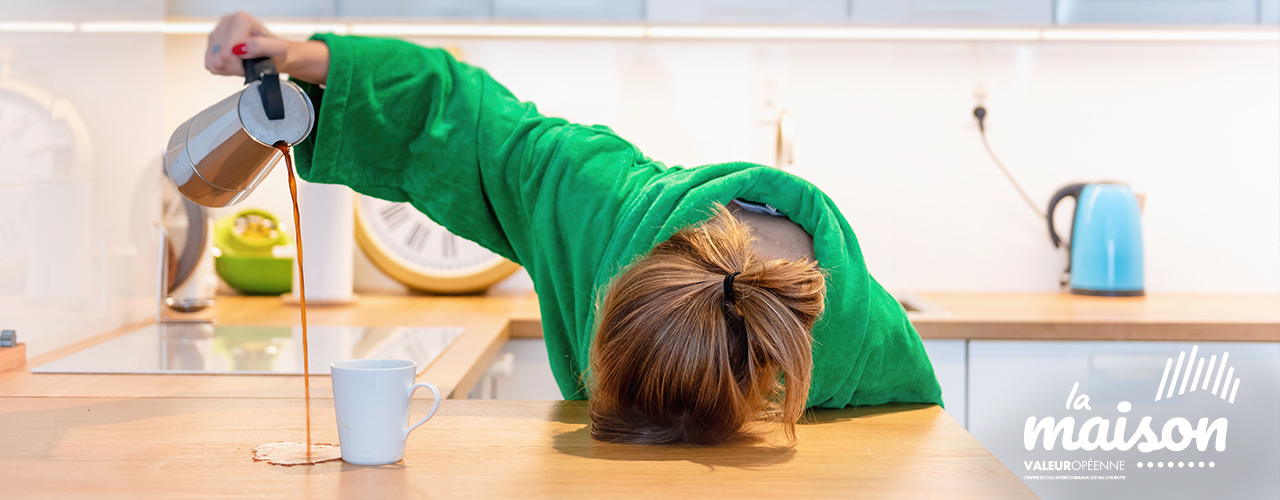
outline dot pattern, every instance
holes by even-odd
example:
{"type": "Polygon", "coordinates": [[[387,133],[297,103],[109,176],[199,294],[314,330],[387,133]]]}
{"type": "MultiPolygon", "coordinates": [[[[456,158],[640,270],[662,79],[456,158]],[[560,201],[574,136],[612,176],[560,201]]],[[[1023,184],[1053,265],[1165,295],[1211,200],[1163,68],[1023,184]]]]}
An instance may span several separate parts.
{"type": "MultiPolygon", "coordinates": [[[[1207,463],[1202,461],[1198,463],[1194,461],[1184,462],[1140,462],[1137,462],[1137,468],[1176,468],[1205,468],[1207,463]]],[[[1207,465],[1207,467],[1212,468],[1216,466],[1215,462],[1211,461],[1207,465]]]]}

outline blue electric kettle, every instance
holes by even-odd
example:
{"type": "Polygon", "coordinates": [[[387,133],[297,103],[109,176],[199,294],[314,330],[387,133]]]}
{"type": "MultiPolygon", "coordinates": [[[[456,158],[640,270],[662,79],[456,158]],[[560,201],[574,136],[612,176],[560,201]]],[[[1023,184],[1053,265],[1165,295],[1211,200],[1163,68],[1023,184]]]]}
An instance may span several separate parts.
{"type": "Polygon", "coordinates": [[[1063,281],[1064,286],[1069,280],[1071,292],[1084,295],[1117,296],[1144,296],[1144,255],[1139,203],[1128,185],[1114,183],[1095,183],[1091,184],[1075,184],[1064,187],[1055,194],[1049,204],[1047,214],[1050,236],[1056,248],[1063,245],[1053,226],[1053,214],[1056,206],[1064,197],[1075,197],[1077,204],[1072,225],[1068,265],[1063,281]]]}

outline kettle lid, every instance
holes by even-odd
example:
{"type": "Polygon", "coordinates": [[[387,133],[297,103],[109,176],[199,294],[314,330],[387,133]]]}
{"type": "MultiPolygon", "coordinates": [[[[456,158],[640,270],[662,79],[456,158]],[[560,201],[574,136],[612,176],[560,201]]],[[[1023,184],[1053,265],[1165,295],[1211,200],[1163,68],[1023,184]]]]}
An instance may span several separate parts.
{"type": "Polygon", "coordinates": [[[280,86],[284,115],[282,119],[273,120],[269,119],[263,104],[261,93],[256,88],[264,83],[261,79],[251,83],[242,91],[238,105],[239,116],[245,131],[255,140],[270,147],[280,141],[293,145],[304,140],[311,131],[315,117],[314,109],[309,97],[293,82],[281,81],[280,86]]]}

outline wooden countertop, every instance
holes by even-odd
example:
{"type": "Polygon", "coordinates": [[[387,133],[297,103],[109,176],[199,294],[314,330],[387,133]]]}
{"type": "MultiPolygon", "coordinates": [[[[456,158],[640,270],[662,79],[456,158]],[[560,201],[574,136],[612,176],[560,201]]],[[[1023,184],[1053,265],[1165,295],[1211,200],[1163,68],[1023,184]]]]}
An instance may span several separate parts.
{"type": "MultiPolygon", "coordinates": [[[[946,317],[926,315],[909,317],[923,339],[1034,340],[1104,340],[1280,342],[1280,295],[1193,295],[1159,294],[1142,297],[1097,297],[1058,293],[918,293],[914,294],[948,313],[946,317]]],[[[511,313],[513,338],[537,338],[541,336],[540,316],[536,295],[516,304],[511,313]]]]}
{"type": "MultiPolygon", "coordinates": [[[[93,498],[164,499],[180,497],[348,498],[473,497],[496,498],[771,498],[859,497],[874,498],[1035,498],[1034,494],[946,413],[936,406],[887,406],[818,411],[798,430],[799,440],[793,448],[781,442],[738,443],[714,447],[614,445],[591,440],[585,406],[582,402],[445,401],[438,415],[410,435],[405,460],[388,466],[357,466],[335,461],[308,467],[280,467],[250,460],[250,449],[260,443],[302,439],[303,402],[297,399],[179,397],[151,398],[0,398],[0,441],[6,445],[0,458],[5,498],[93,498]]],[[[336,442],[336,427],[331,400],[313,401],[313,432],[317,442],[336,442]]],[[[412,415],[429,410],[429,402],[418,400],[412,415]]]]}
{"type": "Polygon", "coordinates": [[[1056,293],[918,293],[922,297],[951,314],[947,318],[924,317],[911,319],[922,338],[951,339],[1060,340],[1234,341],[1249,342],[1280,342],[1280,295],[1196,295],[1156,294],[1143,297],[1098,297],[1056,293]]]}
{"type": "MultiPolygon", "coordinates": [[[[949,313],[949,317],[917,317],[912,320],[923,339],[1235,341],[1280,342],[1280,295],[1156,295],[1132,298],[1092,297],[1051,293],[920,293],[916,294],[949,313]]],[[[467,331],[419,377],[433,382],[452,398],[466,397],[504,342],[511,338],[541,338],[541,321],[537,298],[532,292],[505,292],[476,297],[363,296],[354,307],[315,307],[309,312],[312,325],[460,325],[467,331]]],[[[302,392],[301,377],[191,375],[176,379],[162,375],[66,375],[36,376],[20,370],[0,374],[0,396],[134,397],[196,394],[206,397],[292,397],[302,392]]],[[[275,298],[220,296],[218,305],[207,311],[191,315],[173,314],[180,318],[216,318],[221,324],[296,325],[299,311],[275,298]]],[[[142,321],[28,360],[27,366],[35,366],[134,330],[151,322],[142,321]]],[[[325,398],[331,392],[327,376],[313,377],[312,395],[325,398]]]]}
{"type": "MultiPolygon", "coordinates": [[[[591,441],[584,403],[446,400],[437,416],[411,435],[405,460],[391,466],[371,467],[332,462],[310,467],[280,467],[250,460],[251,447],[268,442],[303,439],[302,376],[32,374],[25,368],[0,374],[0,461],[4,498],[145,498],[261,496],[269,498],[498,497],[526,498],[607,497],[754,497],[1035,498],[1034,494],[946,413],[931,405],[899,405],[814,411],[798,428],[799,439],[792,447],[774,430],[765,440],[712,447],[615,445],[591,441]]],[[[536,298],[526,294],[477,297],[362,297],[357,305],[308,311],[312,324],[409,325],[463,325],[467,331],[418,378],[434,382],[453,397],[465,397],[503,342],[513,335],[540,334],[536,298]]],[[[222,324],[295,325],[298,310],[273,298],[220,297],[218,306],[198,316],[215,318],[222,324]]],[[[337,441],[328,376],[312,376],[313,432],[318,443],[337,441]]],[[[28,368],[124,334],[150,322],[142,321],[30,360],[28,368]]],[[[428,409],[428,396],[414,401],[415,416],[428,409]]]]}

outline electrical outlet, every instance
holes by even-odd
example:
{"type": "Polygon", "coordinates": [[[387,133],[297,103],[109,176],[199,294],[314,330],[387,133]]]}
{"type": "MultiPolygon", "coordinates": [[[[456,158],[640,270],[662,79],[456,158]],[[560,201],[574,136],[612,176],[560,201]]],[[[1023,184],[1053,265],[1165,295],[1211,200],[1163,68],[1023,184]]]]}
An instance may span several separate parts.
{"type": "Polygon", "coordinates": [[[975,106],[983,106],[988,94],[987,90],[982,82],[978,81],[973,88],[972,95],[975,100],[975,106]]]}

